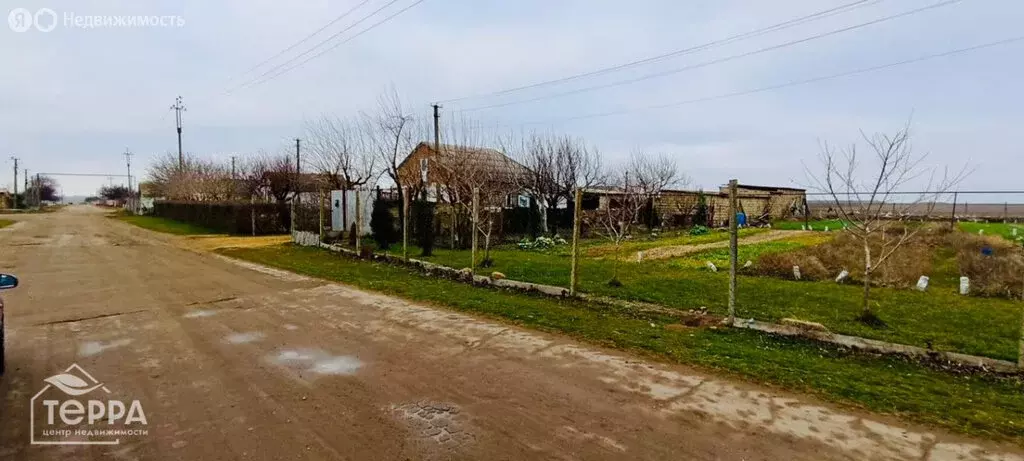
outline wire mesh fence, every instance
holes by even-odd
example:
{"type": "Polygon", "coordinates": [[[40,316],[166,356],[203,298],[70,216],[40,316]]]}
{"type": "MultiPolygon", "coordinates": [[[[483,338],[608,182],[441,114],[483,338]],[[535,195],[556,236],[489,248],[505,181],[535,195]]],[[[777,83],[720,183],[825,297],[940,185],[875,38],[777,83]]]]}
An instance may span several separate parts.
{"type": "Polygon", "coordinates": [[[756,188],[739,184],[712,193],[671,191],[638,208],[631,220],[609,221],[609,209],[622,205],[613,191],[583,190],[554,210],[542,210],[535,203],[515,197],[502,204],[485,203],[475,194],[461,204],[391,190],[325,191],[294,206],[296,230],[316,235],[316,240],[363,254],[386,254],[397,260],[421,261],[493,283],[499,280],[522,282],[520,286],[558,294],[577,294],[594,300],[642,309],[648,307],[677,313],[681,325],[694,326],[732,322],[736,326],[789,325],[886,342],[1016,362],[1020,356],[1022,321],[1020,297],[1024,291],[1024,257],[1022,249],[1024,206],[1013,204],[1013,195],[1002,191],[950,194],[950,200],[930,204],[890,197],[875,215],[882,230],[867,237],[868,251],[874,251],[874,266],[865,271],[865,242],[850,229],[866,220],[865,215],[837,209],[836,199],[796,190],[756,188]]]}

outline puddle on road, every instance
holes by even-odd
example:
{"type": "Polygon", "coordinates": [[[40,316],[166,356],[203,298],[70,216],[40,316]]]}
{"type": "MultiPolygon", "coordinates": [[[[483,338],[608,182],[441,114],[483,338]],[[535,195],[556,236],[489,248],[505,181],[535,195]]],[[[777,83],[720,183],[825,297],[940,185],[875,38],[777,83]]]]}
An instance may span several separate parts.
{"type": "Polygon", "coordinates": [[[188,318],[196,318],[209,317],[217,314],[217,310],[193,310],[183,315],[183,317],[188,318]]]}
{"type": "Polygon", "coordinates": [[[283,326],[286,330],[295,331],[293,330],[297,330],[300,328],[298,326],[291,324],[286,324],[283,326]]]}
{"type": "Polygon", "coordinates": [[[250,343],[262,340],[265,337],[263,333],[257,332],[247,332],[243,333],[236,333],[228,335],[224,339],[225,342],[233,344],[243,344],[250,343]]]}
{"type": "Polygon", "coordinates": [[[353,375],[364,365],[358,358],[348,355],[336,356],[319,349],[289,349],[280,351],[275,355],[267,356],[268,361],[280,365],[326,375],[353,375]]]}
{"type": "Polygon", "coordinates": [[[79,356],[86,357],[100,354],[106,350],[121,347],[129,344],[133,341],[129,339],[121,339],[105,343],[98,341],[91,341],[83,343],[79,348],[79,356]]]}

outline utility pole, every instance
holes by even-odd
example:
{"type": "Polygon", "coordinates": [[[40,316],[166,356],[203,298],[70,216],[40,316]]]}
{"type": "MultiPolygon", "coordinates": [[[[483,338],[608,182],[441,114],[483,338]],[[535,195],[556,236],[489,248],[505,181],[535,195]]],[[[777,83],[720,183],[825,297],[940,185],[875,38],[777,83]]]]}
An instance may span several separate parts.
{"type": "Polygon", "coordinates": [[[441,106],[438,104],[432,104],[433,109],[434,131],[434,147],[436,155],[440,155],[440,141],[439,128],[440,110],[441,106]]]}
{"type": "Polygon", "coordinates": [[[233,155],[231,157],[231,178],[234,180],[236,177],[236,160],[237,156],[233,155]]]}
{"type": "Polygon", "coordinates": [[[300,149],[300,139],[296,137],[295,142],[296,167],[295,186],[295,199],[296,203],[300,203],[301,176],[300,149]]]}
{"type": "Polygon", "coordinates": [[[178,147],[179,165],[179,170],[184,170],[184,161],[182,145],[182,112],[187,110],[183,103],[182,97],[180,95],[176,97],[175,104],[170,108],[176,111],[176,126],[178,147]]]}
{"type": "Polygon", "coordinates": [[[26,167],[24,170],[24,189],[23,196],[24,194],[23,200],[27,209],[28,205],[29,177],[29,171],[26,167]]]}
{"type": "Polygon", "coordinates": [[[41,186],[42,186],[40,173],[37,173],[36,176],[35,188],[36,198],[36,204],[37,208],[42,209],[42,201],[41,186]]]}
{"type": "MultiPolygon", "coordinates": [[[[441,106],[436,103],[432,105],[433,110],[434,132],[434,153],[439,157],[441,156],[440,135],[439,131],[440,111],[441,106]]],[[[451,220],[450,225],[450,249],[455,250],[456,238],[457,218],[454,209],[455,205],[454,200],[450,200],[451,204],[450,216],[451,220]]],[[[440,189],[438,186],[437,201],[439,204],[441,199],[440,189]]],[[[423,178],[421,173],[421,182],[423,178]]],[[[473,225],[476,225],[474,221],[473,225]]]]}
{"type": "Polygon", "coordinates": [[[126,150],[123,155],[125,156],[126,160],[128,177],[128,181],[127,190],[129,195],[127,204],[133,213],[136,211],[134,204],[134,194],[132,186],[131,165],[131,160],[132,154],[126,146],[126,150]]]}
{"type": "Polygon", "coordinates": [[[17,200],[18,192],[18,163],[19,159],[12,156],[11,158],[14,162],[14,172],[13,195],[13,203],[12,207],[17,210],[18,206],[17,200]]]}
{"type": "Polygon", "coordinates": [[[128,183],[127,187],[129,191],[133,191],[132,187],[131,164],[131,158],[133,155],[127,147],[126,150],[123,154],[125,156],[126,160],[128,176],[128,183]]]}

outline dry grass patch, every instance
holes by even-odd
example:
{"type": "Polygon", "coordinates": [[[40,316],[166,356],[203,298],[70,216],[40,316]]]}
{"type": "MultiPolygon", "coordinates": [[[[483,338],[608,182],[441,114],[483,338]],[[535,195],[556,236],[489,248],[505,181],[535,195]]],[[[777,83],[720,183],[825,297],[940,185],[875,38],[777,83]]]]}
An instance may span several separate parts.
{"type": "MultiPolygon", "coordinates": [[[[763,254],[756,262],[755,269],[757,273],[787,279],[794,279],[793,266],[799,266],[802,280],[822,280],[833,279],[844,270],[850,272],[850,281],[862,280],[864,272],[864,250],[862,242],[845,232],[838,232],[834,239],[820,245],[806,247],[792,252],[763,254]]],[[[937,227],[930,227],[897,249],[885,264],[872,272],[873,285],[891,287],[909,287],[914,285],[921,275],[931,274],[935,250],[943,244],[944,236],[949,232],[937,227]]],[[[885,235],[880,234],[877,241],[871,243],[873,255],[879,254],[883,239],[897,238],[902,229],[895,228],[885,235]]]]}

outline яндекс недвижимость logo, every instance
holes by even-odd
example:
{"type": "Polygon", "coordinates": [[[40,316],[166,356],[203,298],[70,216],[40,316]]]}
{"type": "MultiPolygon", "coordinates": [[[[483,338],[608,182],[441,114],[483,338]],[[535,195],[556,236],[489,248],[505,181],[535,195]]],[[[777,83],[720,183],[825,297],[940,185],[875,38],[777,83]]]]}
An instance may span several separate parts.
{"type": "Polygon", "coordinates": [[[46,385],[31,400],[30,420],[31,445],[117,445],[126,437],[136,437],[148,435],[148,422],[141,403],[137,400],[126,401],[110,398],[111,391],[77,364],[73,364],[63,372],[45,379],[46,385]]]}

